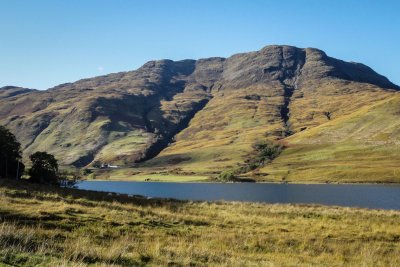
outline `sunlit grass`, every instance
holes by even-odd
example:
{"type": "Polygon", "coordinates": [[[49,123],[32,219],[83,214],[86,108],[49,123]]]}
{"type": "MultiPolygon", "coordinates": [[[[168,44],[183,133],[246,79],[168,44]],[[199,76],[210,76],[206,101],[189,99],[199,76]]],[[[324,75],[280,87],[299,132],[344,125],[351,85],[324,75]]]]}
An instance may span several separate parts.
{"type": "Polygon", "coordinates": [[[158,266],[175,265],[210,266],[282,266],[315,265],[338,266],[346,265],[357,266],[396,266],[400,260],[400,212],[304,205],[271,205],[252,203],[229,203],[185,202],[179,201],[136,198],[102,193],[40,187],[29,184],[18,184],[0,181],[0,265],[21,266],[94,266],[104,265],[125,266],[145,265],[158,266]]]}
{"type": "Polygon", "coordinates": [[[371,106],[365,107],[351,114],[336,119],[304,132],[298,133],[286,139],[289,146],[273,163],[266,166],[260,172],[260,179],[277,181],[302,182],[373,182],[400,183],[400,122],[398,118],[400,103],[400,98],[398,94],[392,97],[377,103],[371,106]]]}
{"type": "MultiPolygon", "coordinates": [[[[96,180],[108,180],[131,181],[142,181],[165,182],[192,182],[205,181],[210,180],[210,177],[205,175],[199,175],[179,174],[163,172],[157,173],[148,173],[144,171],[138,173],[134,173],[135,169],[123,169],[116,171],[106,172],[102,174],[98,174],[94,176],[96,180]]],[[[93,179],[93,176],[89,177],[89,179],[93,179]]]]}

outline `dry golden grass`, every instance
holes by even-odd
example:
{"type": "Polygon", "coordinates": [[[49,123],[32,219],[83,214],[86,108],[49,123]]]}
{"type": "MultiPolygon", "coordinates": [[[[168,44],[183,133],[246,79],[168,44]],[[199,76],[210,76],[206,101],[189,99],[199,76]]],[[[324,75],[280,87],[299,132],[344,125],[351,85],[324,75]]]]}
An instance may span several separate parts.
{"type": "Polygon", "coordinates": [[[103,193],[40,187],[25,183],[18,184],[0,181],[0,264],[7,266],[145,266],[309,266],[313,265],[330,266],[397,266],[400,261],[400,212],[303,205],[269,205],[252,203],[218,203],[196,202],[134,198],[103,193]]]}

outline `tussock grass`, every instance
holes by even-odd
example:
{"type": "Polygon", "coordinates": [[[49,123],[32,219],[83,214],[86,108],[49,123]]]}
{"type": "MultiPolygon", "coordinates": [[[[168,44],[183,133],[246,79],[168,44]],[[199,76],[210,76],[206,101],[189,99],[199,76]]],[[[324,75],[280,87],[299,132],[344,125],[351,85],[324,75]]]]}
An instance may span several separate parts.
{"type": "Polygon", "coordinates": [[[253,203],[197,202],[137,198],[105,193],[43,187],[29,184],[0,181],[0,264],[14,266],[142,266],[146,265],[153,266],[286,266],[313,265],[336,266],[397,266],[400,261],[400,212],[305,205],[269,205],[253,203]]]}

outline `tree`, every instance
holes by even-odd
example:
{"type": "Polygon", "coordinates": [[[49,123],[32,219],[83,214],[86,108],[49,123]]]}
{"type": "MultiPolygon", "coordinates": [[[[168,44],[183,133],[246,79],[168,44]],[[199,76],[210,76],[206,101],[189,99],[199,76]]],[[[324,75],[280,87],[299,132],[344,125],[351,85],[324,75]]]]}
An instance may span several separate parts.
{"type": "Polygon", "coordinates": [[[222,172],[218,175],[217,179],[224,182],[235,181],[237,177],[236,178],[235,171],[231,170],[226,170],[222,172]]]}
{"type": "Polygon", "coordinates": [[[21,146],[14,135],[6,128],[4,126],[0,126],[0,177],[16,179],[20,178],[24,170],[25,166],[21,161],[22,157],[21,146]]]}
{"type": "Polygon", "coordinates": [[[33,182],[38,183],[55,184],[59,185],[60,183],[59,175],[58,170],[58,163],[54,156],[45,152],[36,152],[29,157],[32,162],[32,166],[29,171],[30,181],[33,182]]]}
{"type": "Polygon", "coordinates": [[[102,164],[100,161],[94,161],[92,164],[93,167],[96,168],[100,168],[102,164]]]}
{"type": "Polygon", "coordinates": [[[260,141],[262,142],[258,142],[253,146],[257,154],[256,159],[262,167],[265,163],[271,161],[277,157],[278,157],[280,153],[281,153],[283,148],[282,145],[271,143],[273,142],[267,141],[260,141]]]}

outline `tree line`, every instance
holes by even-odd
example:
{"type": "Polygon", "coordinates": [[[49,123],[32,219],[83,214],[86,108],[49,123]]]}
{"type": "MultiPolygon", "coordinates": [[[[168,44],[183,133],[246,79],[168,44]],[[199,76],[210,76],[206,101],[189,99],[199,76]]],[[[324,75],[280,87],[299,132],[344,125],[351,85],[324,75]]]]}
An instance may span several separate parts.
{"type": "MultiPolygon", "coordinates": [[[[25,166],[22,161],[21,145],[13,134],[5,127],[0,125],[0,178],[14,179],[19,180],[25,173],[25,166]]],[[[54,184],[58,186],[61,182],[62,175],[59,174],[58,163],[54,156],[45,152],[38,151],[31,155],[30,154],[31,166],[27,173],[29,181],[36,183],[54,184]]]]}

